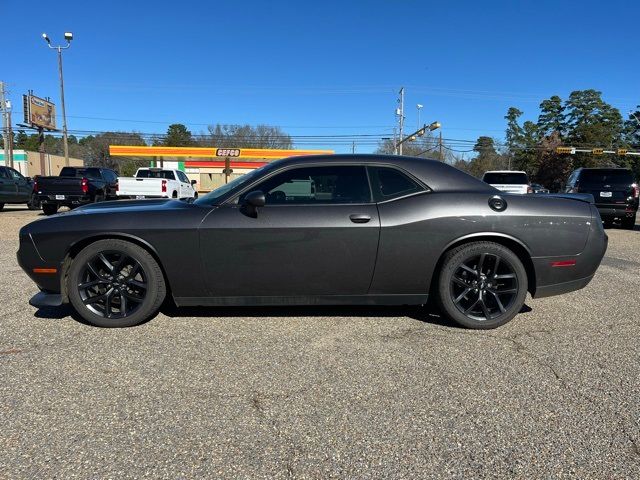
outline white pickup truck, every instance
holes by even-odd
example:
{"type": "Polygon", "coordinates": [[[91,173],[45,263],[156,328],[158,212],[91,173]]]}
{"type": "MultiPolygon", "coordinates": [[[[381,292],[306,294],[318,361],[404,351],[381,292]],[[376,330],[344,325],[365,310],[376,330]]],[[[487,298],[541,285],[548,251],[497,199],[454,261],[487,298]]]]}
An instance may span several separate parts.
{"type": "Polygon", "coordinates": [[[156,168],[141,168],[136,171],[135,177],[119,177],[118,182],[117,195],[124,198],[133,198],[137,199],[146,198],[174,198],[178,199],[191,198],[197,198],[198,194],[194,187],[196,180],[190,181],[186,174],[180,170],[156,168]]]}

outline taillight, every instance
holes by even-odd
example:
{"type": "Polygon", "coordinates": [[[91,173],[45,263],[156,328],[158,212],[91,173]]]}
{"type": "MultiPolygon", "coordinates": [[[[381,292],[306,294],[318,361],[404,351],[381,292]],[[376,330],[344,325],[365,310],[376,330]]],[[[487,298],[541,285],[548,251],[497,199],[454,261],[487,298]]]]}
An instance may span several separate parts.
{"type": "Polygon", "coordinates": [[[531,186],[527,186],[527,194],[532,194],[533,192],[533,188],[531,186]]]}
{"type": "Polygon", "coordinates": [[[88,183],[88,179],[86,178],[82,178],[81,183],[82,192],[84,193],[88,193],[89,189],[88,183]]]}
{"type": "Polygon", "coordinates": [[[115,186],[115,191],[118,192],[119,190],[119,183],[116,183],[115,186]]]}
{"type": "Polygon", "coordinates": [[[166,193],[167,191],[167,180],[162,180],[161,189],[162,193],[166,193]]]}
{"type": "Polygon", "coordinates": [[[640,189],[638,185],[634,183],[631,187],[632,189],[632,196],[639,199],[640,189]]]}

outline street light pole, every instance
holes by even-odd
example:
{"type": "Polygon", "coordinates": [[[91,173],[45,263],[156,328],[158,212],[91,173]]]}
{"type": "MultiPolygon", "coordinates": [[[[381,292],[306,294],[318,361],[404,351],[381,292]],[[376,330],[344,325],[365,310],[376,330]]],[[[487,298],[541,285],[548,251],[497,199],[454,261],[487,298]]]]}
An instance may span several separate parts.
{"type": "Polygon", "coordinates": [[[71,32],[65,32],[64,37],[67,42],[66,46],[59,45],[54,47],[50,44],[50,40],[45,32],[41,35],[47,43],[50,49],[58,50],[58,63],[60,87],[60,94],[62,111],[63,129],[63,143],[65,162],[65,166],[69,166],[68,140],[64,90],[63,68],[62,63],[62,50],[69,49],[73,35],[71,32]]]}
{"type": "Polygon", "coordinates": [[[420,113],[423,106],[422,104],[418,104],[416,105],[417,111],[417,129],[421,128],[420,127],[420,113]]]}

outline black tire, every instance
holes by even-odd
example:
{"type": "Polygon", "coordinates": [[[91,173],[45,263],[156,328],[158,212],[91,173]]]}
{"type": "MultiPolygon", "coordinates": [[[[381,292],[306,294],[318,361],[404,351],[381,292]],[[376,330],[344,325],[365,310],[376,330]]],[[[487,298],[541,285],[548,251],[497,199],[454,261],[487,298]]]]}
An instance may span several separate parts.
{"type": "Polygon", "coordinates": [[[101,202],[105,200],[105,196],[99,193],[96,193],[93,199],[93,203],[96,203],[101,202]]]}
{"type": "Polygon", "coordinates": [[[636,216],[634,215],[633,217],[623,218],[621,222],[621,224],[624,229],[633,230],[635,226],[636,220],[636,216]]]}
{"type": "Polygon", "coordinates": [[[40,210],[41,208],[41,203],[38,199],[36,195],[32,195],[28,203],[27,204],[28,209],[31,210],[40,210]]]}
{"type": "Polygon", "coordinates": [[[522,263],[515,253],[504,246],[493,242],[482,241],[465,244],[451,250],[445,254],[438,280],[437,299],[442,312],[451,319],[464,327],[476,329],[492,329],[509,322],[521,309],[524,304],[528,288],[527,273],[522,263]]]}
{"type": "Polygon", "coordinates": [[[172,194],[172,198],[175,199],[179,198],[178,197],[177,193],[175,190],[172,194]]]}
{"type": "Polygon", "coordinates": [[[194,199],[198,199],[198,192],[195,192],[194,195],[193,199],[194,197],[194,199]]]}
{"type": "Polygon", "coordinates": [[[3,210],[5,204],[4,203],[0,203],[0,211],[3,210]]]}
{"type": "Polygon", "coordinates": [[[54,214],[57,213],[59,206],[56,204],[42,204],[42,209],[45,215],[49,216],[54,214]]]}
{"type": "Polygon", "coordinates": [[[92,325],[109,328],[118,328],[134,326],[153,318],[157,313],[166,296],[166,286],[162,272],[156,260],[144,249],[137,245],[127,241],[115,239],[98,240],[84,248],[73,260],[69,269],[67,279],[67,289],[70,302],[81,317],[92,325]]]}

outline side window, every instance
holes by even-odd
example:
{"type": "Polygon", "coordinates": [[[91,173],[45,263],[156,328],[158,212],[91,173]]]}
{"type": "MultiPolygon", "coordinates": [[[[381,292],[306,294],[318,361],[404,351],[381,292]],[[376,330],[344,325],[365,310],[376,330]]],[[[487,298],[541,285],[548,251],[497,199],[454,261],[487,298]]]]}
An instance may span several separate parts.
{"type": "Polygon", "coordinates": [[[365,167],[361,166],[322,166],[320,167],[304,167],[291,169],[276,175],[256,186],[253,190],[260,190],[265,193],[267,205],[279,204],[286,205],[331,204],[371,203],[371,195],[367,178],[365,167]]]}
{"type": "Polygon", "coordinates": [[[378,202],[397,198],[418,192],[425,191],[425,189],[404,173],[396,169],[387,167],[370,167],[369,169],[372,186],[375,198],[378,202]]]}
{"type": "Polygon", "coordinates": [[[0,178],[10,178],[10,177],[8,173],[6,168],[0,167],[0,178]]]}
{"type": "Polygon", "coordinates": [[[578,175],[578,171],[576,169],[570,176],[567,182],[568,184],[572,186],[574,185],[578,175]]]}
{"type": "Polygon", "coordinates": [[[184,183],[190,183],[188,178],[184,172],[180,171],[177,172],[180,181],[184,183]]]}
{"type": "Polygon", "coordinates": [[[24,179],[23,175],[21,174],[17,171],[13,169],[9,168],[7,169],[9,173],[14,180],[20,180],[24,179]]]}

